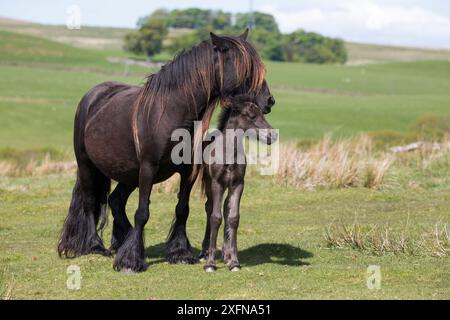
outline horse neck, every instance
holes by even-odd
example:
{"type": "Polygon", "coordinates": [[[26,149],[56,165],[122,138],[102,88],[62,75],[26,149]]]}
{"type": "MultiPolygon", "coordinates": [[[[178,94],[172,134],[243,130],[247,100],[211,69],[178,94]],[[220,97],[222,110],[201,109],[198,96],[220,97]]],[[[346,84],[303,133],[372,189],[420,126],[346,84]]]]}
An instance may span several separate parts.
{"type": "Polygon", "coordinates": [[[182,98],[177,101],[175,108],[182,108],[189,111],[186,120],[200,120],[206,110],[216,102],[220,95],[220,85],[214,72],[214,65],[206,66],[204,70],[198,70],[195,66],[196,63],[198,68],[199,58],[194,59],[194,67],[183,68],[183,73],[179,74],[180,65],[186,65],[192,59],[192,55],[204,50],[210,46],[208,41],[204,41],[199,46],[195,47],[188,52],[178,57],[167,66],[165,71],[163,70],[160,72],[166,72],[175,78],[171,94],[182,98]],[[198,75],[202,74],[204,78],[198,75]]]}
{"type": "Polygon", "coordinates": [[[208,108],[213,107],[212,104],[218,99],[218,95],[211,93],[204,92],[200,92],[195,95],[194,104],[189,100],[184,102],[184,108],[189,111],[187,119],[190,120],[201,120],[208,108]]]}

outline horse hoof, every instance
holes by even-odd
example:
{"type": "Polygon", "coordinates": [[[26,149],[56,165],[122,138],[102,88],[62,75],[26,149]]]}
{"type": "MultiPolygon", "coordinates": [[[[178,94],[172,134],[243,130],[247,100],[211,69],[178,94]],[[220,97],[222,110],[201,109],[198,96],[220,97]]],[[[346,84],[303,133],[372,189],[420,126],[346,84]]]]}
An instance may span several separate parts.
{"type": "Polygon", "coordinates": [[[204,268],[205,272],[210,273],[212,273],[216,271],[216,267],[212,266],[205,266],[204,268]]]}
{"type": "Polygon", "coordinates": [[[134,274],[135,272],[130,268],[124,268],[120,270],[122,271],[120,272],[127,274],[134,274]]]}
{"type": "Polygon", "coordinates": [[[199,261],[198,260],[197,258],[193,256],[191,250],[187,249],[183,250],[178,250],[178,251],[167,254],[166,258],[169,263],[172,264],[195,264],[199,261]]]}
{"type": "Polygon", "coordinates": [[[201,250],[203,251],[199,254],[198,259],[198,261],[202,262],[206,262],[208,256],[208,252],[206,249],[205,251],[201,250]]]}
{"type": "Polygon", "coordinates": [[[241,270],[241,266],[238,264],[236,265],[235,263],[234,265],[230,265],[230,267],[229,267],[231,272],[237,272],[241,270]]]}
{"type": "Polygon", "coordinates": [[[120,272],[127,273],[137,273],[146,271],[149,266],[144,260],[140,259],[134,261],[126,259],[122,260],[118,260],[116,255],[116,258],[113,264],[113,269],[120,272]]]}

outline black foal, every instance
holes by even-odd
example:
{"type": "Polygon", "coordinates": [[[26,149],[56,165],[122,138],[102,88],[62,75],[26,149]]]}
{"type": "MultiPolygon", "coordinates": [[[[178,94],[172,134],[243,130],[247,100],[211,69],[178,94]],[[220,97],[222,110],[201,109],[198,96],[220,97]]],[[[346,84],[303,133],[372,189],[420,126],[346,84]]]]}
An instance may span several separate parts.
{"type": "Polygon", "coordinates": [[[229,267],[232,272],[240,270],[237,252],[237,231],[239,223],[239,214],[240,202],[244,187],[244,178],[246,170],[246,162],[243,142],[245,136],[258,139],[263,142],[269,144],[276,140],[276,136],[272,134],[270,125],[266,120],[260,108],[246,95],[241,95],[228,100],[225,105],[220,117],[218,129],[210,134],[211,142],[203,143],[205,162],[201,168],[202,180],[202,188],[207,198],[205,209],[207,216],[207,223],[200,258],[207,259],[204,269],[208,272],[212,272],[216,270],[215,255],[218,230],[222,221],[222,206],[224,193],[228,191],[224,204],[224,221],[225,219],[223,254],[224,261],[229,267]]]}

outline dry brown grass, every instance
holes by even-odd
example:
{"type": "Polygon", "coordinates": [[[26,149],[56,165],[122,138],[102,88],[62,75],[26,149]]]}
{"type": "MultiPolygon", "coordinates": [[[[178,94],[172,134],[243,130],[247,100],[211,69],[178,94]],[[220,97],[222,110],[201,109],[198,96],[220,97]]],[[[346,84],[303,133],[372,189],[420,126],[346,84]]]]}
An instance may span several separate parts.
{"type": "Polygon", "coordinates": [[[8,270],[7,266],[4,266],[0,271],[0,300],[11,300],[12,298],[13,289],[14,285],[14,278],[12,274],[8,274],[8,270]]]}
{"type": "Polygon", "coordinates": [[[276,182],[285,184],[302,189],[313,189],[319,187],[341,188],[346,187],[361,186],[376,189],[380,188],[387,172],[394,161],[394,157],[388,153],[378,153],[373,151],[373,142],[368,136],[364,135],[354,139],[343,140],[334,142],[331,138],[327,137],[307,150],[302,150],[293,144],[289,144],[280,146],[280,164],[279,169],[275,177],[276,182]]]}
{"type": "Polygon", "coordinates": [[[439,257],[446,257],[450,255],[450,232],[448,228],[447,224],[437,223],[432,230],[425,234],[423,239],[422,246],[426,252],[428,252],[430,256],[439,257]]]}
{"type": "Polygon", "coordinates": [[[156,192],[165,193],[173,193],[178,191],[179,190],[180,178],[178,174],[176,174],[172,176],[172,177],[165,181],[154,186],[153,190],[156,192]]]}
{"type": "Polygon", "coordinates": [[[418,255],[437,257],[446,257],[450,256],[450,235],[447,224],[437,222],[432,230],[421,233],[410,229],[408,222],[402,230],[394,230],[389,227],[381,227],[378,225],[363,225],[355,222],[351,225],[339,224],[333,223],[326,228],[325,233],[325,240],[328,247],[333,248],[349,248],[368,252],[375,255],[395,254],[418,255]]]}
{"type": "Polygon", "coordinates": [[[434,164],[440,161],[450,167],[450,137],[446,137],[439,142],[417,142],[416,145],[417,145],[415,149],[408,152],[403,152],[396,154],[397,161],[400,165],[418,168],[422,170],[427,170],[434,164]]]}
{"type": "Polygon", "coordinates": [[[19,164],[12,161],[6,160],[0,161],[0,176],[7,176],[11,177],[24,176],[39,176],[58,173],[62,173],[73,174],[76,170],[76,161],[54,161],[49,154],[46,154],[43,159],[39,160],[33,159],[24,164],[19,164]]]}
{"type": "MultiPolygon", "coordinates": [[[[372,138],[367,135],[362,135],[356,138],[336,141],[326,137],[317,143],[306,147],[299,147],[296,143],[280,144],[279,168],[273,177],[275,183],[305,190],[313,190],[317,188],[336,188],[363,187],[373,189],[380,189],[385,185],[391,169],[394,165],[396,169],[408,168],[412,167],[421,170],[429,169],[434,164],[438,163],[450,168],[450,139],[435,143],[419,142],[416,149],[405,152],[380,151],[376,149],[372,138]]],[[[42,156],[27,156],[19,154],[17,159],[10,157],[0,161],[0,176],[16,177],[21,176],[39,176],[51,174],[69,174],[73,175],[76,171],[76,161],[61,161],[61,159],[71,159],[66,154],[53,156],[48,152],[42,156]]],[[[177,174],[166,181],[155,186],[156,192],[176,192],[179,187],[179,177],[177,174]]],[[[248,176],[256,175],[258,171],[249,167],[248,176]]]]}

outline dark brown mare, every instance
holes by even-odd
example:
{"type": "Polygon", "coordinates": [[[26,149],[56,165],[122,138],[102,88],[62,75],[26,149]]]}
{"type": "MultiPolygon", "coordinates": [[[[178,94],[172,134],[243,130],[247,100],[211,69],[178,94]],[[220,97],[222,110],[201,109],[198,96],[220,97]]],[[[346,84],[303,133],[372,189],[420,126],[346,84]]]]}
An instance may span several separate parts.
{"type": "Polygon", "coordinates": [[[210,162],[201,164],[200,174],[202,178],[202,190],[207,199],[205,204],[206,218],[206,228],[200,258],[206,260],[205,271],[212,272],[216,270],[215,256],[218,231],[222,221],[222,204],[223,206],[223,215],[225,223],[223,248],[222,253],[224,261],[229,267],[231,271],[240,271],[237,246],[237,233],[240,217],[240,202],[244,189],[244,181],[246,170],[246,162],[243,141],[245,136],[255,139],[267,144],[271,144],[277,140],[277,134],[271,130],[272,128],[265,118],[261,109],[254,103],[252,98],[247,95],[240,95],[224,101],[224,108],[220,115],[218,129],[209,136],[203,144],[203,149],[207,154],[205,161],[210,162]],[[224,201],[224,193],[228,193],[224,201]]]}
{"type": "MultiPolygon", "coordinates": [[[[74,147],[78,168],[77,176],[68,215],[64,223],[57,250],[61,256],[71,257],[93,253],[111,255],[111,251],[105,248],[98,232],[104,225],[107,202],[110,206],[114,217],[111,249],[117,253],[113,264],[116,270],[143,271],[147,268],[144,252],[143,232],[150,215],[149,206],[152,186],[169,178],[175,173],[180,173],[181,180],[174,220],[168,239],[166,257],[170,263],[195,263],[186,232],[186,223],[189,213],[189,197],[194,182],[191,178],[192,164],[175,165],[171,160],[171,150],[175,143],[171,141],[171,134],[175,129],[186,128],[193,132],[194,120],[202,120],[202,131],[206,131],[215,106],[221,99],[241,93],[248,93],[254,96],[260,107],[267,113],[275,102],[265,82],[265,68],[255,49],[246,41],[247,32],[237,37],[221,37],[211,34],[211,39],[203,42],[186,52],[181,53],[157,73],[150,75],[143,87],[111,82],[102,83],[94,87],[81,99],[75,116],[74,135],[74,147]],[[127,199],[138,186],[139,200],[133,227],[126,216],[125,210],[127,199]],[[119,182],[114,191],[109,195],[111,179],[119,182]]],[[[195,137],[202,138],[202,132],[195,137]]]]}

